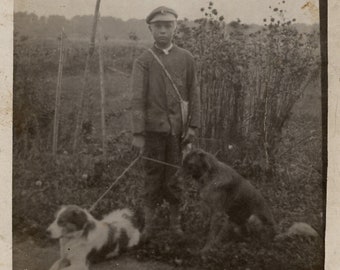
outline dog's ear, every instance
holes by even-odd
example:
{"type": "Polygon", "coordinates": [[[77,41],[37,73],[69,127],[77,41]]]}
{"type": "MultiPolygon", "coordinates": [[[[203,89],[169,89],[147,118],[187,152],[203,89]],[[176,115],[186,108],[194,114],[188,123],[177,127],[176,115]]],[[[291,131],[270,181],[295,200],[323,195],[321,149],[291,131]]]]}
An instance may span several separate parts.
{"type": "Polygon", "coordinates": [[[71,223],[75,225],[78,230],[82,230],[88,221],[87,215],[86,214],[83,210],[79,209],[73,209],[75,210],[71,211],[71,215],[70,219],[71,223]]]}
{"type": "Polygon", "coordinates": [[[191,160],[192,160],[195,155],[195,150],[191,150],[187,149],[186,150],[182,150],[182,165],[188,164],[187,163],[191,160]]]}
{"type": "Polygon", "coordinates": [[[86,237],[88,236],[89,232],[93,230],[95,227],[95,223],[92,221],[87,221],[84,226],[82,235],[86,237]]]}
{"type": "Polygon", "coordinates": [[[200,159],[203,167],[204,167],[205,170],[210,171],[211,171],[211,170],[214,166],[213,167],[214,163],[214,162],[209,154],[205,152],[201,151],[199,154],[200,159]]]}

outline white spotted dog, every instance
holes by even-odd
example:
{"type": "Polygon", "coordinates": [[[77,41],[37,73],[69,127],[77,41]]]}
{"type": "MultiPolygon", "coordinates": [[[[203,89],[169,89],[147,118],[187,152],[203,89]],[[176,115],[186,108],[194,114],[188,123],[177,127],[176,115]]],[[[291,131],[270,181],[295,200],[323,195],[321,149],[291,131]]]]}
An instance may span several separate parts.
{"type": "Polygon", "coordinates": [[[55,221],[49,226],[47,230],[52,239],[59,239],[60,243],[60,259],[53,264],[50,270],[88,270],[89,263],[93,263],[114,257],[118,255],[122,252],[138,244],[140,237],[140,231],[134,225],[132,221],[133,215],[131,211],[127,209],[116,210],[107,215],[101,220],[96,219],[86,210],[74,205],[61,206],[61,209],[57,212],[55,221]]]}

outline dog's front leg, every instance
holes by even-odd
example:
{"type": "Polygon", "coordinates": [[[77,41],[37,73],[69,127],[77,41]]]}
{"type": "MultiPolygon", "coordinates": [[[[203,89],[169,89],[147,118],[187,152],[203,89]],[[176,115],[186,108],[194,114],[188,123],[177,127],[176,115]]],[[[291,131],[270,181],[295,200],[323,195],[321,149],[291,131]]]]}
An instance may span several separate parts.
{"type": "Polygon", "coordinates": [[[89,268],[87,264],[83,263],[81,264],[73,264],[67,267],[62,269],[63,270],[88,270],[89,268]]]}
{"type": "Polygon", "coordinates": [[[82,256],[83,255],[85,254],[78,254],[80,253],[76,254],[81,256],[79,256],[71,256],[70,261],[70,265],[64,268],[61,269],[63,270],[88,270],[89,268],[88,263],[86,257],[87,256],[82,256]]]}
{"type": "Polygon", "coordinates": [[[69,260],[65,258],[62,258],[58,260],[51,266],[50,270],[57,270],[66,269],[64,268],[70,265],[70,261],[69,260]]]}
{"type": "Polygon", "coordinates": [[[217,241],[223,224],[223,213],[222,213],[218,211],[213,211],[213,212],[210,219],[210,226],[207,240],[205,245],[201,251],[202,254],[204,254],[208,252],[213,248],[217,241]]]}
{"type": "Polygon", "coordinates": [[[62,259],[57,260],[52,266],[51,266],[49,270],[57,270],[62,269],[60,267],[60,263],[62,259]]]}

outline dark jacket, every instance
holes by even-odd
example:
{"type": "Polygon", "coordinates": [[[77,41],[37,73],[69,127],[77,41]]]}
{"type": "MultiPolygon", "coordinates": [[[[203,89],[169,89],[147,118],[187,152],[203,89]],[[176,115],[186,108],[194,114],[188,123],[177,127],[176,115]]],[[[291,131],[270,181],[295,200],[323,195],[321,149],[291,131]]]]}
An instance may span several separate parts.
{"type": "MultiPolygon", "coordinates": [[[[181,113],[178,98],[175,93],[171,83],[164,73],[160,65],[150,52],[146,50],[143,54],[136,59],[134,63],[132,75],[132,112],[133,134],[143,134],[148,131],[169,133],[177,135],[182,133],[181,113]]],[[[178,47],[174,45],[167,55],[161,50],[153,46],[153,50],[161,60],[173,79],[183,99],[189,101],[189,126],[199,128],[200,126],[200,98],[199,89],[197,83],[195,66],[192,54],[186,50],[178,47]]]]}

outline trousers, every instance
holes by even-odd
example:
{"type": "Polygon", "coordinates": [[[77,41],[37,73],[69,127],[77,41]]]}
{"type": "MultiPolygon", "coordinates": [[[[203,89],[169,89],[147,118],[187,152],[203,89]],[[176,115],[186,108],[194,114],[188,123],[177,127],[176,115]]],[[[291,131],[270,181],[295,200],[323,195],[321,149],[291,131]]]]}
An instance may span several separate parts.
{"type": "MultiPolygon", "coordinates": [[[[146,175],[144,185],[144,190],[143,194],[145,206],[152,208],[159,206],[165,200],[171,205],[177,206],[181,203],[182,189],[177,178],[174,176],[177,170],[176,168],[164,165],[148,160],[144,160],[144,168],[146,175]]],[[[145,138],[145,142],[144,155],[147,157],[165,162],[176,165],[180,165],[182,156],[181,151],[181,139],[180,135],[173,135],[165,133],[151,132],[147,132],[145,138]]]]}

